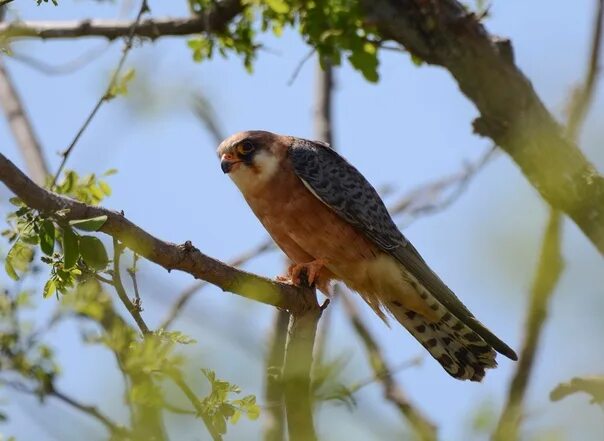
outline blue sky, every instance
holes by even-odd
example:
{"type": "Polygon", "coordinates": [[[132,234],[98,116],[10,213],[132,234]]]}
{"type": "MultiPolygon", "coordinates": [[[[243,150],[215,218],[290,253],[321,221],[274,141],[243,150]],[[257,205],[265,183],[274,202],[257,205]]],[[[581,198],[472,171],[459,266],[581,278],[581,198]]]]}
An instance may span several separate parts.
{"type": "MultiPolygon", "coordinates": [[[[262,241],[266,235],[231,182],[221,172],[214,153],[216,144],[190,111],[190,98],[198,91],[211,101],[226,135],[244,129],[259,129],[312,138],[314,60],[308,61],[291,87],[286,83],[308,49],[294,32],[286,32],[283,38],[261,37],[268,50],[260,52],[253,75],[247,74],[236,56],[195,65],[184,39],[170,38],[135,46],[126,65],[138,70],[129,96],[106,103],[81,140],[67,166],[82,172],[102,172],[115,166],[120,172],[110,180],[114,192],[104,205],[123,210],[130,219],[157,236],[175,242],[191,241],[209,255],[226,260],[262,241]]],[[[491,143],[472,134],[471,121],[478,113],[445,70],[433,67],[416,67],[405,53],[382,53],[379,85],[370,84],[346,65],[336,71],[335,146],[377,186],[389,184],[400,194],[425,182],[460,169],[467,162],[478,158],[491,143]]],[[[509,158],[501,153],[475,178],[461,198],[445,212],[419,219],[404,231],[436,271],[481,320],[513,347],[519,349],[527,296],[546,219],[546,206],[509,158]]],[[[553,404],[548,401],[549,390],[573,376],[602,372],[604,357],[601,350],[604,275],[601,257],[570,221],[563,228],[566,268],[554,298],[528,397],[527,437],[557,428],[568,439],[603,439],[602,412],[580,396],[553,404]]],[[[578,0],[574,2],[509,0],[494,2],[486,24],[491,33],[512,38],[517,61],[551,111],[561,118],[570,90],[584,75],[595,1],[578,0]]],[[[199,293],[177,327],[200,340],[193,352],[192,366],[208,365],[247,391],[261,394],[262,359],[273,310],[210,287],[199,293]]],[[[29,111],[53,171],[59,164],[58,152],[68,144],[104,88],[120,54],[121,42],[116,42],[92,64],[69,75],[49,77],[9,59],[5,59],[29,111]]],[[[515,364],[505,359],[480,385],[458,382],[446,375],[436,363],[426,357],[421,367],[402,370],[396,376],[410,396],[441,428],[444,440],[464,440],[472,413],[482,405],[500,407],[515,364]]],[[[71,323],[56,329],[51,339],[66,373],[59,385],[84,401],[99,402],[106,413],[120,419],[120,378],[108,353],[80,343],[81,326],[71,323]]],[[[80,428],[102,440],[102,431],[93,423],[59,404],[40,409],[33,400],[2,390],[12,418],[0,431],[24,439],[77,439],[80,428]]],[[[318,429],[325,439],[383,439],[402,426],[397,413],[381,402],[379,386],[370,386],[361,393],[359,408],[351,414],[342,407],[322,406],[318,429]]],[[[192,281],[188,275],[171,273],[144,262],[141,283],[146,316],[151,326],[160,322],[170,303],[192,281]]],[[[88,17],[115,17],[119,8],[112,4],[64,1],[57,7],[21,0],[13,5],[23,19],[64,20],[88,17]]],[[[335,305],[329,351],[334,355],[346,354],[351,358],[343,374],[352,382],[370,376],[362,350],[339,307],[335,305]]],[[[396,324],[389,329],[365,307],[362,314],[382,344],[394,367],[423,352],[420,346],[396,324]]],[[[99,39],[14,43],[14,50],[57,65],[104,43],[99,39]]],[[[581,148],[601,171],[604,164],[602,121],[604,103],[600,87],[581,138],[581,148]]],[[[248,264],[247,269],[272,277],[282,272],[283,256],[275,251],[248,264]]],[[[0,121],[0,150],[19,165],[24,165],[4,119],[0,121]]],[[[149,1],[154,17],[186,15],[185,2],[149,1]]],[[[205,439],[200,426],[184,426],[181,439],[205,439]]],[[[228,439],[248,439],[250,425],[237,426],[228,439]]],[[[50,299],[41,308],[51,311],[54,300],[50,299]]],[[[0,187],[0,200],[7,200],[7,190],[0,187]]]]}

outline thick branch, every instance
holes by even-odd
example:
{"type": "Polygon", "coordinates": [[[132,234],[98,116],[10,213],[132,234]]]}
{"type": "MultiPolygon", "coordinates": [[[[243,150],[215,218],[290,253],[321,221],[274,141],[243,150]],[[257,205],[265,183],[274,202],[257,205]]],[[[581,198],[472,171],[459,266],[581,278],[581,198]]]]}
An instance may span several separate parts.
{"type": "MultiPolygon", "coordinates": [[[[19,21],[0,24],[0,33],[9,38],[22,37],[32,37],[44,39],[54,39],[88,37],[103,37],[109,40],[127,36],[132,28],[133,20],[82,20],[78,21],[52,21],[48,22],[40,21],[19,21]]],[[[166,36],[181,36],[206,32],[219,32],[243,9],[240,0],[225,0],[220,2],[206,14],[199,16],[183,18],[143,19],[136,28],[134,36],[154,39],[166,36]]]]}
{"type": "Polygon", "coordinates": [[[490,36],[474,14],[468,13],[465,7],[456,0],[444,0],[437,2],[414,0],[361,0],[367,22],[374,26],[382,37],[392,39],[404,45],[408,51],[429,63],[444,67],[450,71],[464,94],[475,104],[481,115],[473,124],[477,133],[491,138],[512,157],[531,183],[552,206],[568,214],[590,239],[600,252],[604,254],[604,179],[572,141],[565,136],[562,129],[542,103],[529,81],[514,63],[511,45],[490,36]]]}
{"type": "Polygon", "coordinates": [[[213,284],[227,291],[276,307],[292,311],[304,311],[309,309],[302,294],[308,290],[277,282],[231,267],[202,253],[189,242],[179,245],[163,241],[153,236],[130,221],[123,214],[100,207],[87,205],[45,190],[34,183],[8,159],[0,153],[0,179],[9,189],[29,206],[42,212],[52,215],[60,210],[68,210],[63,219],[69,220],[89,218],[106,215],[108,220],[99,230],[117,239],[127,247],[149,260],[169,270],[180,270],[213,284]]]}
{"type": "Polygon", "coordinates": [[[313,404],[311,388],[311,379],[314,345],[317,327],[323,308],[317,304],[316,295],[313,290],[304,292],[305,303],[312,306],[304,312],[291,312],[283,373],[284,396],[289,437],[289,441],[316,441],[317,437],[315,432],[313,414],[313,404]]]}
{"type": "MultiPolygon", "coordinates": [[[[524,341],[520,359],[509,389],[508,398],[493,437],[494,441],[512,441],[517,440],[523,408],[524,399],[533,368],[543,326],[547,317],[550,300],[563,269],[563,260],[561,254],[561,216],[559,212],[552,208],[543,242],[540,259],[531,292],[531,297],[524,341]]],[[[584,81],[572,98],[566,130],[568,136],[572,139],[576,138],[583,123],[595,90],[596,75],[599,68],[600,50],[602,35],[602,23],[604,19],[604,0],[597,0],[597,12],[595,17],[590,56],[584,81]]]]}

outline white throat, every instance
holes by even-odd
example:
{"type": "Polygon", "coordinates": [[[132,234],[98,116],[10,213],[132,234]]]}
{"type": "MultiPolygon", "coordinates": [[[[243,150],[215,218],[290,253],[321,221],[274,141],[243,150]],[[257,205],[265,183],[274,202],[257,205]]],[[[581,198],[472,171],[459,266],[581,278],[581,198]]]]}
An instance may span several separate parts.
{"type": "Polygon", "coordinates": [[[263,188],[266,183],[272,178],[279,168],[279,162],[276,156],[270,154],[265,151],[260,151],[255,156],[254,160],[256,167],[252,168],[243,164],[240,165],[233,171],[229,175],[242,193],[253,193],[263,188]]]}

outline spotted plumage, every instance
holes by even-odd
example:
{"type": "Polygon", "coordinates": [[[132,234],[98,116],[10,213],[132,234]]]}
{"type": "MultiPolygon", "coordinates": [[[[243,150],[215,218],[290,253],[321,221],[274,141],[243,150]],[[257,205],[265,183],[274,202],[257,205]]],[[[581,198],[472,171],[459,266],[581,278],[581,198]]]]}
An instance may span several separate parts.
{"type": "Polygon", "coordinates": [[[319,288],[328,294],[330,281],[339,280],[358,293],[383,320],[388,312],[410,332],[454,378],[478,381],[484,377],[485,370],[496,366],[495,351],[515,360],[515,352],[482,325],[429,267],[414,247],[396,227],[379,195],[359,171],[326,144],[259,131],[237,133],[220,144],[218,151],[223,171],[229,174],[256,215],[279,246],[294,263],[287,276],[296,284],[300,270],[306,268],[319,288]]]}

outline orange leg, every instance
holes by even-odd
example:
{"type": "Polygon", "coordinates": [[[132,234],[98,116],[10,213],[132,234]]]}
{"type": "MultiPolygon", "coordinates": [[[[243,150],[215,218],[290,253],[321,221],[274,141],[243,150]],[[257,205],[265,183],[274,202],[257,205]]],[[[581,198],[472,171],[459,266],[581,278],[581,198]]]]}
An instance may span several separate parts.
{"type": "Polygon", "coordinates": [[[298,264],[293,264],[288,267],[287,276],[278,276],[277,280],[285,282],[289,282],[295,285],[300,285],[301,281],[300,276],[302,272],[306,272],[308,282],[311,286],[316,283],[320,271],[327,263],[327,261],[323,259],[318,259],[311,262],[298,264]]]}

